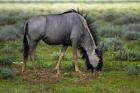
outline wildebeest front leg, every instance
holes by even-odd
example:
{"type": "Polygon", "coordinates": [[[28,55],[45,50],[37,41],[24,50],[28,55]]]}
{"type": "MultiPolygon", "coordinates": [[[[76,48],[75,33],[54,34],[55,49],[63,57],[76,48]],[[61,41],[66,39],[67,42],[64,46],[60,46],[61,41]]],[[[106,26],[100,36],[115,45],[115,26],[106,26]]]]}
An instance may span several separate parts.
{"type": "Polygon", "coordinates": [[[73,41],[72,45],[73,55],[73,59],[75,66],[75,71],[81,74],[81,72],[78,65],[78,58],[77,54],[78,46],[76,41],[73,41]]]}
{"type": "Polygon", "coordinates": [[[58,72],[56,73],[58,77],[60,74],[60,66],[61,60],[62,60],[64,56],[68,46],[64,45],[63,46],[61,50],[61,54],[60,52],[59,58],[56,65],[55,70],[58,72]]]}
{"type": "Polygon", "coordinates": [[[37,42],[32,42],[30,45],[30,50],[29,51],[32,63],[32,65],[34,72],[37,72],[35,62],[35,51],[37,44],[37,42]]]}

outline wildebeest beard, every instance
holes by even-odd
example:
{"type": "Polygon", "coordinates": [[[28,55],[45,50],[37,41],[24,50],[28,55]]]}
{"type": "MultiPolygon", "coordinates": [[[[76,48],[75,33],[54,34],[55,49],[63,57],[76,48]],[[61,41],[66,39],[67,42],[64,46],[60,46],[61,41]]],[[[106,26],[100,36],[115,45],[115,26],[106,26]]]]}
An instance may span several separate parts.
{"type": "Polygon", "coordinates": [[[86,51],[83,47],[80,47],[80,50],[82,58],[85,59],[85,62],[87,70],[91,70],[92,72],[97,71],[101,71],[103,66],[102,57],[103,57],[103,53],[101,49],[96,48],[95,51],[95,52],[99,58],[100,59],[98,64],[97,67],[94,68],[90,63],[89,58],[86,51]]]}

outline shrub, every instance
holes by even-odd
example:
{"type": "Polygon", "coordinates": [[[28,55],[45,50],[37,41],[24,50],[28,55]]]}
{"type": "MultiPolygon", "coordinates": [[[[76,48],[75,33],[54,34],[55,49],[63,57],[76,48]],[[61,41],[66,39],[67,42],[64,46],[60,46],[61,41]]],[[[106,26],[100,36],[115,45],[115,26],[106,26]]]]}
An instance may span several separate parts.
{"type": "MultiPolygon", "coordinates": [[[[60,53],[61,52],[53,52],[52,56],[51,54],[51,59],[54,60],[58,60],[60,53]]],[[[63,60],[68,61],[72,59],[68,54],[65,54],[64,58],[63,59],[63,60]]]]}
{"type": "Polygon", "coordinates": [[[113,55],[115,60],[119,60],[126,61],[124,60],[129,61],[140,61],[140,52],[136,50],[129,49],[125,48],[122,48],[122,49],[114,53],[114,55],[113,55]]]}
{"type": "Polygon", "coordinates": [[[7,45],[2,49],[2,52],[6,54],[10,54],[13,53],[13,48],[7,45]]]}
{"type": "Polygon", "coordinates": [[[0,33],[0,41],[12,40],[16,40],[19,36],[19,29],[14,26],[5,26],[0,29],[1,30],[0,33]]]}
{"type": "Polygon", "coordinates": [[[12,70],[8,68],[0,68],[0,78],[5,79],[9,79],[13,78],[14,74],[12,70]]]}
{"type": "Polygon", "coordinates": [[[6,56],[0,56],[0,65],[11,65],[13,61],[14,62],[15,61],[15,57],[13,56],[6,55],[8,56],[4,55],[6,56]]]}
{"type": "MultiPolygon", "coordinates": [[[[36,57],[36,61],[39,66],[44,68],[45,67],[46,67],[45,61],[46,62],[46,58],[44,56],[40,55],[39,55],[37,56],[36,57]]],[[[50,62],[47,63],[48,65],[49,63],[50,62]]]]}
{"type": "Polygon", "coordinates": [[[123,46],[123,41],[120,39],[116,37],[117,38],[108,38],[104,39],[103,44],[104,42],[104,50],[111,50],[115,51],[120,50],[123,46]]]}
{"type": "Polygon", "coordinates": [[[140,39],[140,32],[132,31],[126,31],[124,35],[124,39],[129,40],[136,40],[140,39]]]}
{"type": "Polygon", "coordinates": [[[129,67],[128,70],[128,75],[138,75],[140,72],[140,66],[136,65],[138,66],[129,67]]]}
{"type": "Polygon", "coordinates": [[[131,23],[133,24],[127,24],[122,26],[124,29],[125,27],[127,31],[133,31],[140,32],[140,23],[131,23]]]}
{"type": "Polygon", "coordinates": [[[13,24],[15,24],[17,20],[13,17],[15,16],[11,16],[7,13],[8,14],[2,13],[1,12],[0,19],[0,23],[1,21],[0,25],[13,24]]]}
{"type": "Polygon", "coordinates": [[[98,32],[101,37],[122,37],[123,33],[123,32],[126,30],[120,27],[122,26],[117,26],[109,25],[104,27],[103,27],[99,29],[99,32],[98,32]]]}
{"type": "MultiPolygon", "coordinates": [[[[17,23],[19,21],[21,21],[22,17],[20,14],[21,14],[20,11],[11,11],[13,12],[9,11],[0,11],[0,25],[4,25],[11,24],[9,25],[17,23]]],[[[22,14],[23,14],[23,13],[22,12],[22,14]]]]}
{"type": "Polygon", "coordinates": [[[134,67],[130,67],[129,69],[128,67],[128,75],[137,75],[138,74],[138,70],[134,67]]]}
{"type": "Polygon", "coordinates": [[[51,56],[52,61],[53,60],[57,60],[59,58],[59,54],[61,53],[58,52],[53,52],[51,56]]]}
{"type": "Polygon", "coordinates": [[[140,23],[140,19],[139,15],[131,14],[133,13],[127,13],[125,14],[119,18],[117,18],[117,19],[113,21],[113,24],[117,25],[121,25],[133,23],[140,23]]]}
{"type": "Polygon", "coordinates": [[[121,14],[116,12],[115,11],[110,9],[110,10],[107,11],[103,14],[102,19],[108,22],[111,22],[119,17],[121,14]]]}

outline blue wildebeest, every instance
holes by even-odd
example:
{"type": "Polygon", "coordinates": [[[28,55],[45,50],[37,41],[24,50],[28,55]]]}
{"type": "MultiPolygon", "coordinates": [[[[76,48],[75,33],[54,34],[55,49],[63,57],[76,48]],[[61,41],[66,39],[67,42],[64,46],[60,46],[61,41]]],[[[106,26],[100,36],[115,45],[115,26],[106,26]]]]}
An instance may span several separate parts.
{"type": "Polygon", "coordinates": [[[81,73],[81,72],[77,63],[77,50],[80,49],[81,51],[82,56],[85,60],[86,65],[88,70],[95,71],[100,71],[102,66],[102,56],[99,55],[103,53],[97,49],[96,46],[94,39],[91,33],[86,20],[80,13],[74,10],[71,10],[60,14],[50,14],[46,16],[34,16],[27,20],[24,26],[24,37],[23,41],[24,49],[24,59],[22,68],[22,72],[26,71],[25,70],[26,65],[29,54],[31,58],[34,71],[36,71],[35,60],[34,52],[39,41],[42,40],[46,43],[50,45],[63,45],[59,58],[55,67],[55,69],[57,73],[57,75],[60,75],[60,64],[63,57],[68,47],[68,46],[72,46],[73,56],[73,58],[75,66],[75,71],[81,73]]]}

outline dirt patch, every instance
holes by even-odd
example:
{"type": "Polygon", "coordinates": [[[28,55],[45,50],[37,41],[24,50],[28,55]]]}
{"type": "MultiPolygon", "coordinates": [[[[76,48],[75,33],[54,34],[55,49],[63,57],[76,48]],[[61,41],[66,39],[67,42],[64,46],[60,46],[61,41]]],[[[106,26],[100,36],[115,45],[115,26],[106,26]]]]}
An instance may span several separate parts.
{"type": "Polygon", "coordinates": [[[60,80],[60,78],[55,76],[55,74],[50,72],[45,69],[38,69],[38,71],[36,73],[32,71],[27,71],[22,74],[23,73],[18,72],[17,74],[22,80],[30,82],[42,84],[43,83],[47,83],[45,82],[50,83],[54,83],[60,80]]]}
{"type": "Polygon", "coordinates": [[[93,75],[94,74],[88,73],[87,73],[83,75],[73,72],[68,72],[66,75],[66,72],[62,73],[61,72],[61,76],[57,77],[55,73],[55,72],[48,71],[48,70],[44,68],[45,69],[41,68],[38,68],[36,73],[32,70],[27,69],[22,75],[21,70],[21,65],[20,67],[18,66],[14,66],[15,68],[16,77],[17,77],[24,81],[31,82],[37,84],[49,83],[54,84],[64,79],[70,79],[74,78],[73,79],[72,83],[74,83],[74,85],[79,86],[79,84],[82,85],[86,86],[87,85],[96,79],[93,75]]]}

